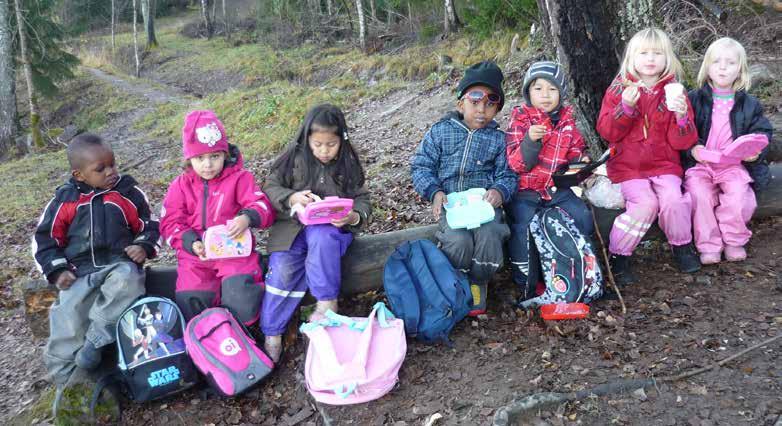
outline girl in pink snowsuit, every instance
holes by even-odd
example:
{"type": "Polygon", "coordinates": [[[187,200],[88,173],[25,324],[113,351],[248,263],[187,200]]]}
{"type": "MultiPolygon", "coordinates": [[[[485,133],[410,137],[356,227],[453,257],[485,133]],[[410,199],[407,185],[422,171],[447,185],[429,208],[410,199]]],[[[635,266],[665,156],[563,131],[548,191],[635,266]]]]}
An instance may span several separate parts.
{"type": "Polygon", "coordinates": [[[702,264],[714,264],[720,262],[723,250],[727,261],[740,261],[746,258],[745,246],[752,234],[747,225],[757,205],[751,182],[756,189],[766,185],[770,179],[768,166],[764,158],[767,147],[733,159],[728,148],[735,144],[733,140],[746,135],[766,143],[770,140],[772,131],[771,123],[763,116],[763,109],[757,99],[745,92],[751,87],[745,50],[738,42],[730,38],[721,38],[708,46],[698,77],[699,89],[691,91],[689,95],[695,114],[695,120],[699,133],[699,142],[685,155],[691,167],[685,173],[685,190],[693,200],[693,224],[695,244],[702,264]]]}
{"type": "Polygon", "coordinates": [[[161,235],[170,246],[176,250],[178,263],[176,289],[176,301],[188,320],[206,308],[220,304],[229,307],[243,323],[250,324],[258,319],[260,302],[264,291],[263,277],[258,255],[254,250],[248,257],[207,260],[202,238],[207,228],[233,221],[228,230],[231,237],[240,236],[248,227],[267,228],[274,222],[275,213],[267,197],[256,184],[253,175],[243,168],[243,160],[238,148],[228,143],[223,125],[212,111],[196,110],[186,116],[182,134],[184,155],[188,169],[171,183],[163,203],[161,218],[161,235]]]}

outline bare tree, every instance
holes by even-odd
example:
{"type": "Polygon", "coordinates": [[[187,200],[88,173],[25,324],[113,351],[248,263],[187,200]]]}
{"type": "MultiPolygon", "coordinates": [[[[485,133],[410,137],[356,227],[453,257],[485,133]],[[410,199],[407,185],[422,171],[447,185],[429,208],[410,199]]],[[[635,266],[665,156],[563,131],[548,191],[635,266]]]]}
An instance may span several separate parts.
{"type": "Polygon", "coordinates": [[[135,65],[135,74],[137,78],[140,77],[140,65],[138,44],[137,17],[137,0],[132,0],[133,6],[133,39],[134,43],[135,65]]]}
{"type": "Polygon", "coordinates": [[[359,25],[359,41],[362,51],[366,51],[366,32],[365,17],[363,7],[362,0],[355,0],[359,25]]]}
{"type": "Polygon", "coordinates": [[[332,0],[326,0],[327,12],[328,16],[332,16],[332,0]]]}
{"type": "Polygon", "coordinates": [[[211,39],[214,31],[213,24],[213,15],[210,14],[209,5],[210,7],[210,0],[201,0],[201,13],[204,23],[208,39],[211,39]]]}
{"type": "Polygon", "coordinates": [[[146,49],[152,49],[158,46],[155,33],[154,25],[154,21],[156,10],[156,0],[141,0],[141,6],[145,29],[147,37],[146,49]]]}
{"type": "Polygon", "coordinates": [[[452,0],[444,0],[444,25],[445,33],[450,33],[451,31],[455,31],[460,24],[458,17],[456,13],[454,4],[452,0]]]}
{"type": "Polygon", "coordinates": [[[27,86],[30,114],[30,128],[34,146],[37,147],[43,147],[43,140],[40,131],[40,117],[38,113],[37,104],[32,79],[32,72],[30,60],[27,47],[27,38],[25,28],[26,27],[21,8],[20,0],[14,0],[17,26],[19,37],[19,43],[21,59],[24,67],[25,81],[27,86]]]}
{"type": "Polygon", "coordinates": [[[111,0],[111,35],[112,51],[112,55],[114,55],[115,50],[116,46],[115,37],[115,25],[116,21],[115,2],[117,0],[111,0]]]}
{"type": "Polygon", "coordinates": [[[375,0],[368,0],[370,7],[370,15],[373,21],[375,21],[377,20],[376,13],[375,0]]]}
{"type": "Polygon", "coordinates": [[[230,25],[230,21],[227,15],[226,10],[226,0],[222,0],[222,9],[224,28],[226,39],[230,40],[231,36],[230,25]]]}
{"type": "Polygon", "coordinates": [[[9,153],[14,143],[14,139],[16,132],[16,118],[17,114],[16,105],[15,76],[14,59],[8,0],[0,0],[0,97],[3,101],[0,104],[0,158],[6,157],[9,153]]]}

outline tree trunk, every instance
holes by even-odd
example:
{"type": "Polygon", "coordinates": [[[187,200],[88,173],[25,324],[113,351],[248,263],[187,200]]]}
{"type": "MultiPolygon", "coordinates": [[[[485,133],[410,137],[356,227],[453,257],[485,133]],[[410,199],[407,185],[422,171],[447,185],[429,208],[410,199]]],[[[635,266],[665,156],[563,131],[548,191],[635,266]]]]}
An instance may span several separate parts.
{"type": "Polygon", "coordinates": [[[332,0],[326,0],[327,12],[328,16],[332,16],[332,0]]]}
{"type": "Polygon", "coordinates": [[[356,6],[359,25],[359,40],[360,46],[362,51],[366,52],[366,34],[365,17],[363,7],[362,0],[355,0],[356,6]]]}
{"type": "Polygon", "coordinates": [[[375,0],[367,0],[369,1],[370,9],[370,14],[373,21],[377,21],[376,12],[375,0]]]}
{"type": "Polygon", "coordinates": [[[146,48],[147,50],[152,49],[158,46],[158,43],[156,39],[154,25],[154,20],[156,8],[156,0],[141,0],[142,15],[143,17],[147,39],[146,48]]]}
{"type": "Polygon", "coordinates": [[[8,0],[0,0],[0,99],[3,99],[0,103],[0,158],[4,158],[10,153],[15,141],[16,129],[16,118],[17,114],[16,105],[15,78],[14,57],[8,0]]]}
{"type": "Polygon", "coordinates": [[[137,17],[137,0],[132,0],[133,14],[133,40],[134,44],[135,66],[135,75],[137,78],[140,77],[140,65],[138,44],[137,17]]]}
{"type": "Polygon", "coordinates": [[[445,32],[446,34],[456,30],[460,24],[456,14],[454,5],[453,0],[444,0],[444,8],[445,32]]]}
{"type": "Polygon", "coordinates": [[[213,16],[210,16],[209,5],[209,0],[201,0],[201,10],[202,18],[204,22],[205,28],[207,35],[207,39],[211,39],[214,31],[213,24],[213,16]]]}
{"type": "Polygon", "coordinates": [[[116,47],[115,36],[115,27],[116,19],[115,4],[116,0],[111,0],[111,34],[112,52],[112,56],[114,55],[116,47]]]}
{"type": "Polygon", "coordinates": [[[605,145],[594,130],[604,92],[618,71],[619,65],[619,57],[622,53],[614,34],[617,0],[602,0],[591,2],[584,2],[580,0],[537,0],[542,25],[546,32],[549,49],[555,53],[556,60],[563,65],[565,71],[571,82],[567,96],[576,109],[578,126],[584,135],[593,157],[603,150],[605,145]]]}
{"type": "Polygon", "coordinates": [[[225,36],[227,40],[230,40],[231,36],[230,25],[229,19],[227,15],[226,8],[226,0],[222,0],[222,6],[223,20],[224,26],[225,36]]]}
{"type": "Polygon", "coordinates": [[[27,87],[30,113],[30,128],[34,147],[43,147],[43,140],[40,131],[40,117],[38,112],[32,79],[32,73],[30,61],[27,48],[27,40],[24,22],[21,9],[20,0],[14,0],[17,25],[19,37],[20,54],[24,69],[25,79],[27,87]]]}

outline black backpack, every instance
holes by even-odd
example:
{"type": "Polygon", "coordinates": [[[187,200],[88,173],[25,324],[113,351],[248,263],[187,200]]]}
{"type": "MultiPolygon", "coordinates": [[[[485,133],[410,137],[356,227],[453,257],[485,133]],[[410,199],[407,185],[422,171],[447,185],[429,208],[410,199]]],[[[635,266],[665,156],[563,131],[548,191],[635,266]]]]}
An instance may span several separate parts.
{"type": "Polygon", "coordinates": [[[601,297],[603,292],[603,278],[593,248],[575,225],[573,220],[566,211],[558,207],[551,207],[538,212],[534,217],[529,226],[528,242],[529,248],[529,270],[527,286],[518,304],[525,309],[545,304],[581,302],[588,303],[601,297]],[[535,296],[537,282],[545,282],[545,290],[541,295],[535,296]]]}
{"type": "Polygon", "coordinates": [[[116,346],[118,357],[117,368],[100,379],[95,388],[91,405],[93,412],[103,389],[108,388],[120,402],[118,393],[124,394],[128,399],[139,403],[162,398],[190,388],[199,381],[199,374],[185,350],[184,336],[185,322],[184,317],[177,305],[169,299],[161,297],[143,297],[124,311],[117,323],[116,334],[116,346]]]}

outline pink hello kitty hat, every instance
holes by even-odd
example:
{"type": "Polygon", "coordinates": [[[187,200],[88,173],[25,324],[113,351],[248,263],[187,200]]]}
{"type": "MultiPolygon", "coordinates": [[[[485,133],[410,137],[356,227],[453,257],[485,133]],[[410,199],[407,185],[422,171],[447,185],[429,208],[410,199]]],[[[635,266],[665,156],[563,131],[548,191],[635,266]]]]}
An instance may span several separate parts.
{"type": "Polygon", "coordinates": [[[223,125],[212,110],[194,110],[187,114],[182,132],[183,153],[185,160],[210,152],[229,151],[226,133],[223,125]]]}

